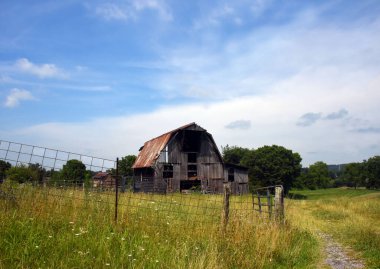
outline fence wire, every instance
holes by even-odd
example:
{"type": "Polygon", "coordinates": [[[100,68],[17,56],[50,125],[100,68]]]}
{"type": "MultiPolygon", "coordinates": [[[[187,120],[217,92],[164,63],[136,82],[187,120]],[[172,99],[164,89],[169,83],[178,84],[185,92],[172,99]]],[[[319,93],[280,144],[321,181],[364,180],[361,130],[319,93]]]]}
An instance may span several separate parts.
{"type": "Polygon", "coordinates": [[[164,194],[135,192],[133,178],[118,175],[117,161],[52,149],[0,140],[0,160],[8,162],[13,166],[23,165],[32,166],[39,171],[39,180],[11,184],[5,180],[0,186],[0,202],[10,205],[26,206],[31,203],[35,206],[50,210],[52,214],[69,210],[80,210],[90,216],[95,212],[117,218],[118,222],[125,222],[129,224],[158,226],[156,225],[197,225],[201,228],[208,229],[212,226],[221,226],[227,217],[230,222],[241,221],[249,222],[259,218],[269,220],[276,214],[275,192],[277,186],[255,189],[250,194],[240,195],[229,195],[228,209],[225,208],[226,200],[225,194],[204,194],[200,192],[183,193],[179,192],[169,192],[164,194]],[[81,181],[60,177],[59,173],[67,162],[73,159],[81,161],[86,167],[89,176],[81,181]]]}
{"type": "Polygon", "coordinates": [[[0,140],[0,160],[8,162],[13,166],[22,165],[38,164],[48,170],[53,170],[57,171],[62,169],[65,164],[70,160],[79,160],[85,165],[87,170],[92,171],[105,171],[116,168],[116,161],[92,156],[54,149],[43,147],[19,143],[2,140],[0,140]]]}

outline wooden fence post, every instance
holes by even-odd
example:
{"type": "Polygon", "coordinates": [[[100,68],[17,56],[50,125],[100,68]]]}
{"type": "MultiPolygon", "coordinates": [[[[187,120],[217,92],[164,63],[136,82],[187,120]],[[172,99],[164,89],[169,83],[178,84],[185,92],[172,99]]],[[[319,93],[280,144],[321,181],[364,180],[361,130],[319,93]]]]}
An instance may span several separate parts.
{"type": "Polygon", "coordinates": [[[118,172],[119,162],[119,158],[117,158],[116,163],[116,168],[115,185],[115,209],[114,218],[115,222],[117,222],[118,214],[118,188],[119,182],[118,178],[119,178],[118,172]]]}
{"type": "Polygon", "coordinates": [[[267,189],[267,205],[268,209],[269,219],[271,219],[272,215],[272,206],[271,197],[269,189],[267,189]]]}
{"type": "Polygon", "coordinates": [[[259,207],[259,212],[261,216],[262,210],[261,198],[259,192],[257,192],[258,203],[259,207]]]}
{"type": "Polygon", "coordinates": [[[276,186],[275,189],[275,209],[276,219],[280,221],[281,222],[283,222],[284,218],[284,191],[282,186],[276,186]]]}
{"type": "Polygon", "coordinates": [[[223,221],[224,229],[225,231],[229,220],[229,216],[230,198],[230,194],[231,190],[230,188],[230,184],[226,183],[225,185],[224,183],[224,212],[223,221]]]}

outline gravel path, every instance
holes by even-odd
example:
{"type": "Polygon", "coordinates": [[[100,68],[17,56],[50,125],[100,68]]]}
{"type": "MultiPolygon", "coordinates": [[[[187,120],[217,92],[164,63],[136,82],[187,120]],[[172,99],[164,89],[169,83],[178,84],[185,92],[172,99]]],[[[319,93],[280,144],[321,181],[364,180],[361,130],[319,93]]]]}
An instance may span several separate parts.
{"type": "Polygon", "coordinates": [[[326,258],[325,263],[329,265],[332,269],[354,269],[365,268],[364,263],[360,260],[349,257],[346,250],[342,246],[336,242],[334,240],[330,235],[320,232],[318,234],[325,242],[325,248],[326,258]]]}

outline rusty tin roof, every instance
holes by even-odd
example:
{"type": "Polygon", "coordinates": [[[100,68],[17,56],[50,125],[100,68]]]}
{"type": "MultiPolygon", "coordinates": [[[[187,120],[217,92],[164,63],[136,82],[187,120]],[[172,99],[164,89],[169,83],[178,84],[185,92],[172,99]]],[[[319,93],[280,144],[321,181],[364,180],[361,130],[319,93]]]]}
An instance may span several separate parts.
{"type": "Polygon", "coordinates": [[[169,141],[173,134],[175,134],[177,131],[185,129],[197,124],[194,122],[189,124],[188,124],[166,133],[150,140],[144,143],[144,145],[139,153],[135,162],[132,168],[139,168],[152,167],[159,156],[161,152],[169,141]]]}

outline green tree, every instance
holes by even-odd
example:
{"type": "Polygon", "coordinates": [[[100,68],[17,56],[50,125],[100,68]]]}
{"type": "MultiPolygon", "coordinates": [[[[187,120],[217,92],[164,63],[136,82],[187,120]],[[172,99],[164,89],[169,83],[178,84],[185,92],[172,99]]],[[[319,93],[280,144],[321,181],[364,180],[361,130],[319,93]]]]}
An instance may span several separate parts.
{"type": "Polygon", "coordinates": [[[364,164],[366,168],[367,173],[366,186],[369,189],[380,189],[380,156],[375,156],[373,157],[368,159],[364,164]]]}
{"type": "Polygon", "coordinates": [[[38,179],[37,180],[39,184],[41,184],[43,183],[46,172],[45,168],[41,167],[43,166],[37,163],[33,164],[30,164],[28,165],[29,169],[36,171],[37,175],[38,175],[38,179]]]}
{"type": "Polygon", "coordinates": [[[6,175],[6,171],[10,169],[11,168],[11,164],[8,162],[1,160],[0,161],[0,183],[5,179],[6,175]]]}
{"type": "Polygon", "coordinates": [[[34,170],[24,165],[19,165],[21,166],[16,166],[12,167],[6,171],[7,179],[20,183],[33,182],[38,182],[38,173],[34,170]]]}
{"type": "Polygon", "coordinates": [[[331,180],[329,176],[329,173],[327,164],[321,161],[319,161],[315,163],[311,165],[310,164],[309,170],[307,176],[309,182],[310,180],[310,184],[315,184],[316,188],[327,188],[330,186],[330,182],[331,180]]]}
{"type": "Polygon", "coordinates": [[[291,187],[294,179],[300,175],[301,167],[301,156],[297,153],[293,153],[292,151],[281,146],[274,145],[270,146],[265,146],[249,152],[240,162],[249,169],[249,177],[252,186],[268,186],[280,184],[284,186],[285,193],[287,193],[291,187]]]}
{"type": "Polygon", "coordinates": [[[308,178],[309,168],[303,168],[302,167],[300,176],[296,178],[293,182],[293,187],[299,189],[316,189],[316,184],[314,180],[312,178],[311,180],[308,178]]]}
{"type": "Polygon", "coordinates": [[[123,176],[132,177],[133,175],[133,169],[132,167],[137,157],[134,155],[128,155],[126,156],[121,158],[121,160],[119,160],[119,168],[118,166],[119,171],[119,175],[123,176]]]}
{"type": "Polygon", "coordinates": [[[365,165],[362,163],[350,163],[346,165],[345,164],[343,175],[342,177],[345,183],[349,186],[354,186],[356,190],[356,188],[364,185],[364,183],[366,175],[364,167],[365,165]]]}
{"type": "Polygon", "coordinates": [[[249,149],[236,146],[231,146],[227,145],[224,147],[222,147],[222,151],[223,161],[226,163],[234,164],[238,165],[242,165],[241,160],[242,162],[242,159],[248,156],[251,150],[249,149]]]}
{"type": "Polygon", "coordinates": [[[86,167],[81,161],[73,159],[68,161],[67,162],[63,167],[60,173],[61,179],[72,184],[79,185],[80,185],[84,182],[86,171],[86,167]]]}

